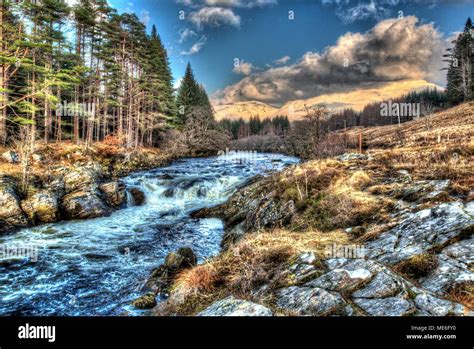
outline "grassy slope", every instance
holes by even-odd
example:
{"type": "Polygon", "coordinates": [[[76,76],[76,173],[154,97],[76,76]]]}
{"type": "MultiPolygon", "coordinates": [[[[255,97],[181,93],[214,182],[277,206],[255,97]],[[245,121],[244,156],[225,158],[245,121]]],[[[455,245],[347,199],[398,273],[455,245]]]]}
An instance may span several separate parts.
{"type": "MultiPolygon", "coordinates": [[[[261,187],[268,191],[275,191],[277,196],[285,200],[295,200],[296,213],[288,224],[283,227],[250,234],[218,256],[192,269],[183,272],[175,281],[169,300],[155,311],[157,315],[174,314],[196,314],[214,301],[230,294],[245,299],[254,300],[273,308],[272,296],[262,298],[254,291],[263,285],[271,289],[294,284],[285,271],[300,252],[313,251],[323,260],[323,247],[329,244],[360,244],[377,238],[379,234],[398,224],[392,213],[397,210],[396,203],[399,198],[415,201],[421,199],[410,192],[410,186],[418,180],[450,180],[450,185],[437,198],[423,199],[419,208],[429,207],[437,203],[457,200],[472,201],[474,160],[474,106],[465,104],[432,116],[428,119],[409,122],[398,126],[376,127],[362,130],[363,138],[366,142],[368,159],[354,159],[346,162],[336,158],[310,161],[264,180],[261,187]],[[348,233],[345,229],[355,227],[348,233]]],[[[407,265],[398,265],[395,271],[410,279],[432,267],[429,257],[417,256],[407,265]]],[[[474,303],[472,286],[446,297],[473,307],[474,303]]],[[[349,130],[343,137],[357,139],[360,130],[349,130]]]]}

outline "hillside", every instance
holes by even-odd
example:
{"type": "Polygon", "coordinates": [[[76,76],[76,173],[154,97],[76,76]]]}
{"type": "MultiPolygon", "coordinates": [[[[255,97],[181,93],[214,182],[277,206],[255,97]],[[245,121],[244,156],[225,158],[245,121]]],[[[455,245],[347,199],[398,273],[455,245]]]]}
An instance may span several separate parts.
{"type": "Polygon", "coordinates": [[[263,119],[263,118],[270,117],[276,115],[279,109],[270,105],[263,103],[255,101],[248,102],[240,102],[233,104],[218,105],[214,106],[216,120],[221,120],[225,118],[233,120],[243,118],[241,119],[247,120],[253,116],[258,116],[263,119]]]}
{"type": "MultiPolygon", "coordinates": [[[[465,104],[437,114],[428,119],[409,122],[400,126],[376,127],[362,130],[367,150],[363,153],[348,153],[332,158],[309,161],[266,178],[259,179],[234,194],[226,204],[197,212],[195,217],[221,217],[225,222],[226,231],[222,241],[223,251],[220,255],[192,268],[183,268],[168,290],[171,294],[167,301],[154,309],[155,315],[186,314],[219,315],[325,315],[399,316],[422,315],[427,316],[474,315],[474,277],[472,255],[474,216],[473,190],[474,152],[474,106],[465,104]]],[[[356,136],[360,130],[349,130],[348,135],[356,136]]]]}

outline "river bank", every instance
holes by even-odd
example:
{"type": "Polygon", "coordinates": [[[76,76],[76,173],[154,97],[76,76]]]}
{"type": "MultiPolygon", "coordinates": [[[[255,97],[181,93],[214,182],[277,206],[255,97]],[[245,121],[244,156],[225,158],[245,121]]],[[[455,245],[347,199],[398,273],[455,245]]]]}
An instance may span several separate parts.
{"type": "Polygon", "coordinates": [[[128,200],[139,205],[143,203],[143,195],[138,188],[127,188],[120,179],[132,172],[164,166],[175,160],[175,156],[166,154],[155,148],[143,148],[135,151],[103,143],[98,143],[89,147],[67,143],[39,144],[28,160],[28,168],[24,171],[24,162],[15,150],[4,148],[0,149],[0,203],[0,234],[15,231],[21,228],[74,219],[87,219],[101,217],[125,206],[128,200]],[[26,181],[23,173],[27,174],[26,181]]]}
{"type": "Polygon", "coordinates": [[[195,218],[218,217],[224,221],[225,231],[221,244],[223,251],[219,255],[193,267],[182,268],[167,285],[168,299],[153,308],[153,314],[160,316],[180,315],[227,316],[307,315],[318,316],[338,315],[345,316],[474,316],[474,278],[472,254],[474,226],[473,159],[474,151],[473,136],[474,114],[471,106],[464,105],[423,120],[408,122],[400,127],[390,126],[364,130],[364,134],[370,134],[369,149],[365,154],[349,153],[326,159],[309,161],[253,183],[234,194],[227,203],[193,213],[195,218]]]}

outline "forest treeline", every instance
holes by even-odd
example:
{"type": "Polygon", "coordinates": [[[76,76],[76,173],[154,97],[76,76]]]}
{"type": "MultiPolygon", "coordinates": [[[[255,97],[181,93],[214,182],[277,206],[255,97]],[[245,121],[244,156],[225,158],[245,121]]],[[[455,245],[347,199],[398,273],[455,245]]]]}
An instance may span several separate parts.
{"type": "Polygon", "coordinates": [[[81,0],[72,8],[63,0],[23,1],[19,2],[6,0],[1,7],[0,18],[0,143],[4,143],[26,136],[32,143],[36,139],[83,142],[88,145],[112,136],[128,147],[153,146],[164,138],[163,133],[174,129],[183,130],[195,107],[200,110],[198,114],[209,122],[213,120],[212,111],[206,92],[196,81],[189,64],[179,91],[176,95],[166,50],[155,27],[147,34],[146,27],[135,14],[119,14],[104,0],[81,0]]]}

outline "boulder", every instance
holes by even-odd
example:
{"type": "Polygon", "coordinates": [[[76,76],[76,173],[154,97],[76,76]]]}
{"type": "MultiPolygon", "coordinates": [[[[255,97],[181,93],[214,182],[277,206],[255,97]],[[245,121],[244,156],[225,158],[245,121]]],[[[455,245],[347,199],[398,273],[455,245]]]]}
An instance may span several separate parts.
{"type": "Polygon", "coordinates": [[[184,247],[175,252],[172,252],[167,255],[164,263],[154,270],[145,285],[145,289],[150,289],[156,293],[160,293],[167,292],[177,274],[184,270],[192,267],[197,264],[197,258],[192,249],[184,247]]]}
{"type": "Polygon", "coordinates": [[[11,150],[8,150],[2,154],[2,158],[6,161],[10,163],[18,163],[20,160],[19,154],[18,153],[11,150]]]}
{"type": "Polygon", "coordinates": [[[150,309],[157,305],[155,294],[151,292],[141,296],[132,302],[132,306],[139,309],[150,309]]]}
{"type": "Polygon", "coordinates": [[[0,233],[7,232],[15,228],[27,227],[28,222],[24,213],[21,208],[20,201],[16,192],[15,187],[12,180],[6,177],[2,177],[0,180],[0,233]]]}
{"type": "Polygon", "coordinates": [[[424,314],[432,316],[444,316],[451,315],[462,316],[468,314],[469,310],[465,307],[460,304],[457,304],[447,300],[438,298],[433,296],[426,293],[422,293],[415,296],[414,303],[418,309],[420,309],[424,314]]]}
{"type": "Polygon", "coordinates": [[[291,287],[280,289],[276,294],[276,302],[277,306],[295,315],[302,315],[323,316],[341,313],[345,307],[345,303],[341,296],[337,293],[332,293],[320,288],[301,287],[291,286],[291,287]]]}
{"type": "Polygon", "coordinates": [[[366,244],[367,257],[371,259],[377,260],[385,264],[393,265],[402,261],[410,258],[415,255],[424,253],[429,250],[441,248],[466,234],[466,230],[474,224],[473,212],[474,210],[474,203],[470,203],[465,205],[461,202],[452,202],[419,211],[409,215],[399,225],[388,231],[381,234],[377,239],[366,244]]]}
{"type": "Polygon", "coordinates": [[[395,278],[389,275],[385,271],[380,271],[370,282],[363,287],[359,289],[352,294],[352,297],[363,298],[384,298],[388,297],[393,296],[399,293],[401,289],[401,283],[395,278]]]}
{"type": "Polygon", "coordinates": [[[234,298],[235,297],[231,296],[219,301],[214,303],[203,311],[197,314],[199,316],[213,317],[215,316],[230,316],[253,317],[264,317],[273,315],[271,310],[261,305],[251,302],[234,298]]]}
{"type": "Polygon", "coordinates": [[[350,292],[358,288],[362,285],[370,281],[373,276],[372,272],[370,270],[363,268],[353,270],[339,269],[335,269],[304,285],[310,287],[316,287],[323,288],[327,290],[336,291],[343,292],[341,291],[350,292]]]}
{"type": "Polygon", "coordinates": [[[58,199],[56,195],[48,191],[42,191],[29,197],[21,202],[21,206],[28,218],[33,224],[50,223],[58,221],[60,217],[58,203],[58,199]]]}
{"type": "Polygon", "coordinates": [[[107,204],[114,208],[118,208],[124,205],[127,201],[125,185],[119,181],[112,181],[100,185],[99,188],[103,195],[107,204]]]}
{"type": "Polygon", "coordinates": [[[77,191],[64,196],[61,203],[61,207],[62,215],[67,219],[88,219],[100,217],[110,214],[110,210],[101,200],[97,192],[93,191],[77,191]]]}
{"type": "Polygon", "coordinates": [[[143,205],[145,203],[146,199],[145,195],[143,191],[137,188],[131,188],[129,191],[132,197],[134,205],[139,206],[143,205]]]}
{"type": "Polygon", "coordinates": [[[100,170],[99,170],[93,166],[89,167],[77,167],[72,170],[67,171],[64,176],[64,181],[66,193],[70,193],[88,188],[95,188],[101,176],[100,170]]]}
{"type": "Polygon", "coordinates": [[[376,299],[361,299],[357,298],[353,299],[354,303],[363,310],[370,315],[375,316],[406,316],[414,314],[417,311],[412,302],[402,297],[386,297],[388,298],[376,299]]]}

